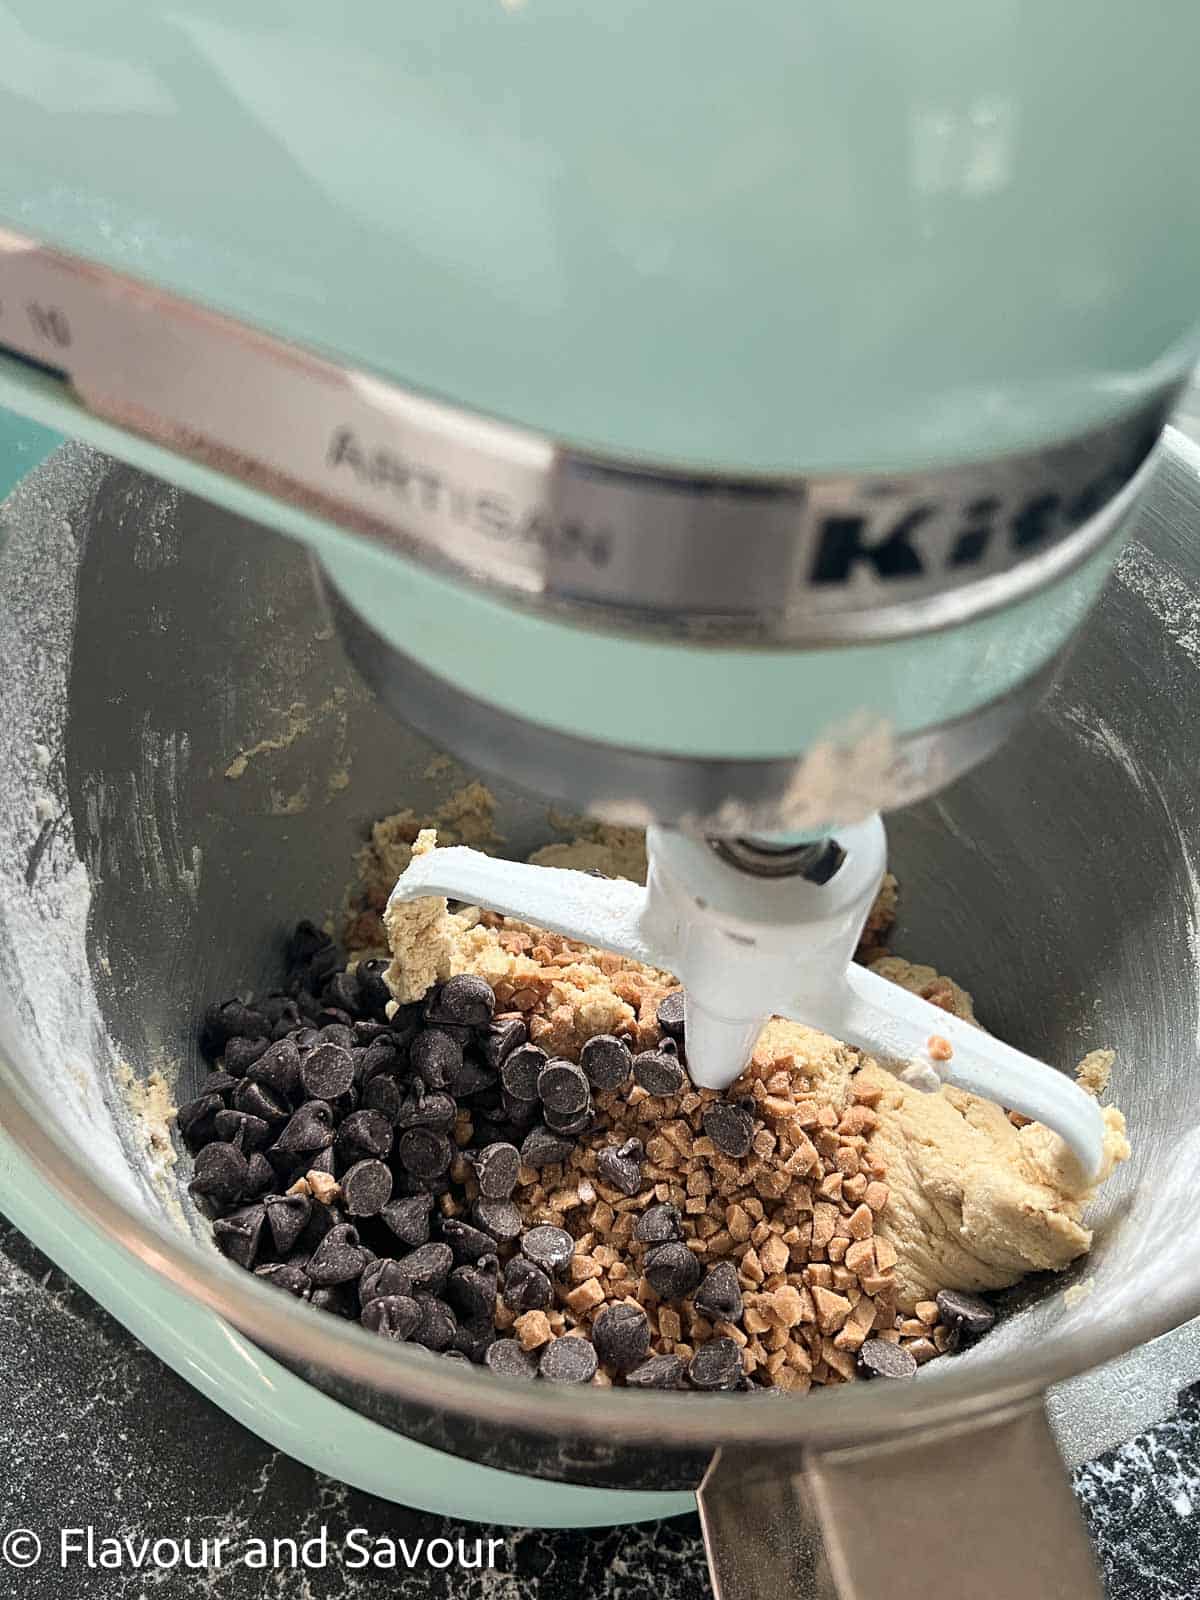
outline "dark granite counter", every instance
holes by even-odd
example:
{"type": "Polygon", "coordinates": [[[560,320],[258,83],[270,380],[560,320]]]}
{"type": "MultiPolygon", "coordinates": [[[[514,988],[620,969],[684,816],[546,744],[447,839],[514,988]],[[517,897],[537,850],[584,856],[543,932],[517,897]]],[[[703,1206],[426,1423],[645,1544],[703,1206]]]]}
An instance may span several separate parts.
{"type": "MultiPolygon", "coordinates": [[[[22,1527],[56,1539],[59,1527],[93,1525],[101,1532],[182,1539],[309,1538],[327,1524],[333,1543],[350,1528],[366,1528],[372,1537],[465,1539],[469,1553],[491,1533],[501,1540],[492,1570],[435,1569],[422,1563],[412,1571],[347,1571],[341,1563],[300,1573],[229,1566],[204,1571],[106,1571],[48,1561],[20,1573],[0,1565],[0,1595],[42,1600],[164,1600],[184,1595],[221,1600],[427,1600],[616,1600],[653,1593],[657,1600],[702,1600],[710,1594],[696,1520],[688,1516],[644,1527],[553,1533],[477,1529],[408,1511],[320,1477],[263,1444],[189,1388],[0,1220],[0,1431],[5,1466],[0,1476],[0,1537],[22,1527]]],[[[1200,1592],[1200,1386],[1183,1394],[1178,1412],[1155,1429],[1077,1472],[1074,1482],[1095,1538],[1111,1600],[1191,1600],[1200,1592]]]]}

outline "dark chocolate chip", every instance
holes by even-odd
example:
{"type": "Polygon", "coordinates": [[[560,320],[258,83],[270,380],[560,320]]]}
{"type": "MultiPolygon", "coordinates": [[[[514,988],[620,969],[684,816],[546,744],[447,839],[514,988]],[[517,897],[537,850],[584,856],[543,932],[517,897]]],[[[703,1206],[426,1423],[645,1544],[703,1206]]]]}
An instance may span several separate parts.
{"type": "Polygon", "coordinates": [[[648,1356],[651,1336],[648,1319],[641,1307],[624,1301],[603,1306],[592,1325],[591,1337],[599,1358],[605,1365],[623,1373],[639,1365],[648,1356]]]}
{"type": "Polygon", "coordinates": [[[262,1012],[237,999],[232,999],[208,1008],[204,1016],[200,1032],[200,1046],[205,1055],[211,1058],[221,1054],[230,1040],[238,1037],[269,1039],[270,1025],[262,1012]]]}
{"type": "Polygon", "coordinates": [[[275,1148],[284,1154],[299,1156],[324,1150],[334,1143],[333,1113],[330,1106],[321,1100],[307,1101],[299,1107],[277,1138],[275,1148]]]}
{"type": "Polygon", "coordinates": [[[439,1092],[429,1092],[405,1099],[396,1118],[396,1131],[419,1127],[446,1130],[453,1126],[457,1115],[457,1106],[450,1095],[439,1092]]]}
{"type": "Polygon", "coordinates": [[[299,1248],[311,1254],[333,1228],[345,1222],[339,1207],[324,1204],[313,1197],[309,1220],[299,1242],[299,1248]]]}
{"type": "Polygon", "coordinates": [[[997,1315],[993,1307],[978,1296],[955,1290],[941,1290],[936,1296],[937,1308],[942,1321],[968,1338],[977,1338],[990,1331],[996,1323],[997,1315]]]}
{"type": "Polygon", "coordinates": [[[381,1214],[383,1221],[399,1241],[408,1247],[417,1248],[430,1240],[430,1225],[434,1198],[430,1192],[421,1192],[388,1202],[383,1208],[381,1214]]]}
{"type": "Polygon", "coordinates": [[[514,1102],[537,1102],[539,1078],[548,1061],[547,1053],[534,1044],[526,1044],[518,1047],[508,1054],[501,1065],[500,1076],[505,1092],[514,1102]]]}
{"type": "Polygon", "coordinates": [[[339,1224],[330,1228],[310,1258],[307,1270],[315,1286],[326,1287],[358,1279],[367,1264],[366,1253],[360,1243],[357,1230],[350,1224],[339,1224]]]}
{"type": "Polygon", "coordinates": [[[225,1073],[239,1078],[245,1075],[251,1065],[258,1061],[269,1048],[271,1042],[266,1036],[251,1039],[238,1037],[230,1039],[224,1048],[222,1055],[225,1073]]]}
{"type": "Polygon", "coordinates": [[[420,1321],[412,1336],[413,1342],[433,1351],[441,1353],[451,1347],[457,1334],[457,1320],[448,1305],[431,1295],[422,1294],[415,1296],[420,1312],[420,1321]]]}
{"type": "Polygon", "coordinates": [[[463,1066],[462,1045],[443,1029],[429,1028],[416,1035],[410,1047],[409,1058],[412,1067],[429,1089],[444,1090],[463,1066]]]}
{"type": "Polygon", "coordinates": [[[361,1002],[360,980],[357,973],[344,970],[332,974],[325,986],[323,998],[327,1004],[337,1008],[353,1017],[358,1014],[361,1002]]]}
{"type": "Polygon", "coordinates": [[[498,1273],[495,1257],[488,1257],[482,1265],[463,1265],[454,1268],[446,1282],[446,1297],[461,1318],[469,1322],[479,1323],[494,1314],[497,1290],[498,1273]]]}
{"type": "Polygon", "coordinates": [[[327,1174],[335,1177],[337,1173],[334,1146],[329,1146],[323,1150],[303,1159],[300,1164],[301,1170],[297,1173],[297,1177],[303,1177],[314,1171],[327,1174]]]}
{"type": "Polygon", "coordinates": [[[523,1224],[520,1212],[510,1199],[490,1199],[482,1197],[475,1202],[472,1211],[472,1218],[478,1226],[499,1242],[516,1239],[521,1232],[523,1224]]]}
{"type": "Polygon", "coordinates": [[[297,923],[288,940],[286,951],[287,964],[294,967],[310,962],[325,951],[331,951],[335,948],[329,934],[306,918],[297,923]]]}
{"type": "Polygon", "coordinates": [[[221,1094],[207,1092],[179,1107],[176,1116],[178,1126],[188,1148],[194,1153],[218,1136],[214,1120],[217,1114],[226,1108],[221,1094]]]}
{"type": "Polygon", "coordinates": [[[259,1119],[268,1125],[282,1124],[289,1119],[291,1112],[288,1103],[264,1084],[247,1078],[239,1084],[232,1097],[232,1105],[236,1110],[259,1119]]]}
{"type": "Polygon", "coordinates": [[[493,1321],[494,1309],[485,1316],[475,1319],[465,1319],[460,1317],[453,1348],[456,1353],[460,1353],[472,1362],[479,1363],[483,1362],[488,1348],[498,1337],[493,1321]]]}
{"type": "Polygon", "coordinates": [[[237,1087],[239,1079],[227,1072],[220,1069],[212,1069],[208,1074],[202,1086],[202,1092],[206,1094],[217,1094],[223,1096],[229,1096],[237,1087]]]}
{"type": "Polygon", "coordinates": [[[483,1357],[483,1363],[491,1372],[504,1377],[532,1380],[538,1376],[538,1360],[535,1352],[527,1351],[514,1338],[498,1338],[489,1345],[483,1357]]]}
{"type": "Polygon", "coordinates": [[[474,1159],[476,1177],[482,1197],[491,1200],[509,1199],[516,1187],[521,1158],[517,1148],[510,1143],[498,1142],[489,1145],[477,1154],[474,1159]]]}
{"type": "Polygon", "coordinates": [[[386,959],[375,958],[358,963],[357,972],[359,987],[359,1009],[380,1022],[386,1018],[386,1008],[392,997],[383,975],[389,964],[386,959]]]}
{"type": "Polygon", "coordinates": [[[255,1268],[255,1274],[266,1282],[299,1298],[305,1298],[310,1294],[312,1286],[307,1274],[299,1264],[290,1262],[277,1262],[255,1268]]]}
{"type": "Polygon", "coordinates": [[[447,1218],[442,1220],[440,1228],[442,1238],[450,1247],[456,1263],[473,1263],[496,1251],[496,1241],[491,1235],[457,1218],[447,1218]]]}
{"type": "Polygon", "coordinates": [[[743,1300],[734,1263],[725,1259],[710,1269],[694,1296],[694,1308],[711,1321],[739,1322],[743,1314],[743,1300]]]}
{"type": "Polygon", "coordinates": [[[413,1285],[411,1279],[405,1272],[401,1262],[391,1259],[377,1259],[366,1266],[359,1280],[359,1301],[364,1307],[375,1298],[413,1294],[413,1285]]]}
{"type": "Polygon", "coordinates": [[[403,1099],[401,1090],[394,1078],[381,1073],[369,1079],[362,1092],[362,1109],[381,1111],[393,1125],[399,1116],[403,1099]]]}
{"type": "Polygon", "coordinates": [[[246,1181],[243,1190],[243,1196],[248,1199],[256,1197],[275,1187],[276,1175],[266,1155],[261,1151],[255,1151],[249,1155],[246,1181]]]}
{"type": "Polygon", "coordinates": [[[448,1092],[457,1099],[462,1100],[491,1089],[497,1081],[494,1073],[470,1056],[464,1056],[462,1065],[452,1078],[448,1086],[448,1092]]]}
{"type": "Polygon", "coordinates": [[[202,1196],[218,1205],[233,1205],[243,1193],[247,1177],[247,1163],[245,1155],[233,1143],[215,1142],[207,1145],[197,1155],[189,1188],[190,1194],[202,1196]]]}
{"type": "Polygon", "coordinates": [[[537,1081],[537,1093],[547,1112],[559,1118],[573,1118],[587,1111],[591,1103],[590,1086],[582,1069],[574,1063],[560,1058],[549,1062],[542,1068],[537,1081]]]}
{"type": "Polygon", "coordinates": [[[293,1251],[310,1218],[312,1207],[311,1198],[302,1194],[290,1195],[273,1195],[266,1198],[264,1202],[267,1220],[276,1251],[280,1256],[287,1256],[293,1251]]]}
{"type": "Polygon", "coordinates": [[[337,1154],[343,1163],[350,1164],[367,1158],[384,1159],[391,1153],[394,1135],[391,1122],[381,1111],[369,1109],[356,1111],[345,1118],[337,1132],[336,1145],[337,1154]]]}
{"type": "Polygon", "coordinates": [[[340,1181],[346,1210],[352,1217],[368,1217],[378,1215],[391,1198],[393,1183],[392,1173],[384,1163],[376,1159],[368,1158],[356,1163],[347,1170],[340,1181]]]}
{"type": "Polygon", "coordinates": [[[634,1228],[634,1237],[639,1243],[656,1244],[676,1241],[682,1239],[681,1217],[677,1208],[668,1202],[651,1206],[642,1214],[634,1228]]]}
{"type": "Polygon", "coordinates": [[[680,1386],[684,1373],[684,1364],[679,1357],[672,1355],[655,1355],[625,1374],[625,1385],[640,1388],[663,1389],[674,1389],[680,1386]]]}
{"type": "Polygon", "coordinates": [[[696,1351],[688,1365],[687,1375],[694,1387],[705,1390],[728,1390],[736,1387],[743,1371],[741,1352],[736,1342],[730,1337],[719,1337],[707,1341],[696,1351]]]}
{"type": "Polygon", "coordinates": [[[639,1192],[642,1187],[642,1170],[643,1146],[639,1139],[629,1139],[619,1146],[608,1146],[599,1153],[597,1161],[598,1174],[602,1179],[625,1195],[631,1197],[639,1192]]]}
{"type": "Polygon", "coordinates": [[[616,1090],[629,1080],[633,1064],[633,1055],[626,1043],[612,1034],[594,1035],[584,1044],[580,1053],[580,1065],[591,1085],[598,1090],[616,1090]]]}
{"type": "Polygon", "coordinates": [[[300,1050],[294,1038],[284,1037],[274,1043],[255,1061],[246,1069],[247,1078],[264,1086],[283,1101],[293,1100],[298,1096],[300,1085],[300,1050]]]}
{"type": "Polygon", "coordinates": [[[543,1347],[539,1363],[539,1374],[542,1379],[562,1383],[588,1383],[595,1376],[598,1366],[597,1352],[588,1338],[578,1335],[569,1335],[553,1340],[543,1347]]]}
{"type": "Polygon", "coordinates": [[[520,1145],[521,1162],[531,1167],[539,1169],[546,1166],[563,1163],[568,1159],[575,1147],[575,1140],[540,1125],[531,1130],[520,1145]]]}
{"type": "Polygon", "coordinates": [[[214,1238],[221,1252],[237,1265],[246,1269],[252,1268],[259,1251],[265,1219],[265,1209],[260,1203],[243,1208],[215,1221],[213,1225],[214,1238]]]}
{"type": "Polygon", "coordinates": [[[413,1251],[398,1264],[414,1290],[439,1296],[445,1287],[448,1275],[453,1265],[453,1253],[445,1242],[432,1242],[413,1251]]]}
{"type": "Polygon", "coordinates": [[[493,1071],[497,1071],[505,1059],[514,1050],[527,1042],[528,1030],[524,1017],[518,1013],[507,1013],[494,1018],[483,1037],[482,1044],[483,1059],[493,1071]]]}
{"type": "Polygon", "coordinates": [[[312,1291],[309,1302],[313,1307],[345,1319],[353,1319],[358,1313],[357,1299],[351,1283],[315,1287],[312,1291]]]}
{"type": "Polygon", "coordinates": [[[412,1337],[422,1321],[422,1311],[415,1299],[405,1295],[393,1294],[372,1299],[362,1307],[361,1324],[370,1331],[398,1342],[406,1342],[412,1337]]]}
{"type": "Polygon", "coordinates": [[[687,1083],[687,1077],[677,1057],[664,1051],[644,1051],[633,1058],[632,1069],[634,1081],[647,1093],[653,1096],[671,1096],[681,1093],[687,1083]]]}
{"type": "Polygon", "coordinates": [[[553,1287],[550,1277],[541,1268],[525,1257],[516,1255],[506,1264],[502,1293],[503,1302],[513,1311],[519,1314],[532,1310],[547,1309],[553,1301],[553,1287]]]}
{"type": "Polygon", "coordinates": [[[912,1378],[916,1373],[919,1366],[910,1351],[899,1345],[876,1338],[869,1338],[861,1347],[858,1357],[858,1367],[863,1376],[897,1379],[912,1378]]]}
{"type": "Polygon", "coordinates": [[[369,1083],[377,1074],[402,1075],[405,1069],[400,1053],[396,1048],[394,1038],[389,1034],[383,1034],[364,1047],[355,1050],[355,1079],[362,1085],[369,1083]]]}
{"type": "Polygon", "coordinates": [[[594,1111],[590,1105],[580,1113],[571,1115],[559,1114],[547,1106],[542,1109],[547,1124],[553,1132],[574,1139],[585,1132],[592,1130],[595,1125],[594,1111]]]}
{"type": "Polygon", "coordinates": [[[449,1170],[453,1157],[453,1145],[446,1135],[434,1129],[423,1127],[416,1127],[407,1129],[400,1137],[397,1144],[397,1159],[409,1175],[419,1183],[426,1185],[440,1178],[449,1170]]]}
{"type": "Polygon", "coordinates": [[[657,1296],[666,1301],[681,1299],[693,1293],[700,1280],[701,1268],[695,1254],[682,1242],[667,1242],[650,1247],[646,1253],[643,1266],[644,1275],[657,1296]]]}
{"type": "Polygon", "coordinates": [[[306,1096],[310,1099],[334,1101],[348,1092],[354,1080],[354,1059],[351,1051],[336,1044],[324,1041],[305,1054],[299,1065],[300,1079],[306,1096]]]}
{"type": "Polygon", "coordinates": [[[709,1106],[703,1113],[702,1122],[705,1133],[720,1152],[734,1159],[742,1159],[749,1153],[755,1129],[754,1118],[745,1107],[730,1101],[719,1101],[709,1106]]]}
{"type": "Polygon", "coordinates": [[[574,1239],[566,1230],[550,1224],[541,1224],[531,1228],[520,1238],[520,1252],[544,1271],[552,1275],[558,1273],[567,1265],[574,1253],[574,1239]]]}
{"type": "Polygon", "coordinates": [[[330,1043],[341,1049],[352,1051],[356,1044],[356,1037],[349,1019],[342,1013],[332,1013],[324,1011],[319,1014],[324,1019],[320,1029],[318,1043],[330,1043]]]}
{"type": "Polygon", "coordinates": [[[677,1041],[684,1039],[685,1014],[685,991],[679,988],[665,996],[659,1003],[656,1010],[656,1019],[660,1028],[664,1034],[677,1041]]]}
{"type": "Polygon", "coordinates": [[[437,993],[430,1019],[479,1029],[490,1024],[495,1010],[495,994],[483,978],[470,974],[462,974],[450,978],[437,993]]]}

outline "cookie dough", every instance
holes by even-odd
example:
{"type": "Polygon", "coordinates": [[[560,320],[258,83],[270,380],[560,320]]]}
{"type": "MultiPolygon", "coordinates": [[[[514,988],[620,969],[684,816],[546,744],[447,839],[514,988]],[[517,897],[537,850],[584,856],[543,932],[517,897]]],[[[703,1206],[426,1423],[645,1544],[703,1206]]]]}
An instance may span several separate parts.
{"type": "MultiPolygon", "coordinates": [[[[1061,1140],[1044,1126],[1009,1118],[1002,1108],[950,1087],[931,1095],[906,1086],[867,1057],[816,1030],[775,1018],[760,1036],[754,1061],[804,1080],[813,1095],[838,1107],[849,1107],[854,1089],[879,1089],[878,1123],[869,1146],[886,1165],[890,1199],[876,1230],[895,1247],[899,1305],[907,1309],[930,1300],[939,1289],[992,1290],[1012,1284],[1032,1270],[1060,1270],[1090,1249],[1092,1235],[1082,1217],[1093,1192],[1061,1140]]],[[[647,1049],[659,1038],[653,1012],[663,994],[677,985],[671,976],[476,909],[451,914],[444,899],[396,904],[385,916],[392,959],[387,978],[398,1001],[416,1000],[435,982],[463,972],[477,973],[494,987],[499,1008],[526,1012],[532,1040],[552,1054],[575,1058],[586,1039],[598,1033],[625,1032],[647,1049]]],[[[872,969],[974,1023],[971,995],[933,969],[888,954],[872,960],[872,969]]],[[[599,829],[576,845],[551,846],[537,858],[558,866],[631,863],[630,840],[605,840],[599,829]]],[[[1111,1105],[1104,1110],[1106,1127],[1104,1180],[1129,1153],[1123,1116],[1111,1105]]],[[[1094,1051],[1081,1066],[1081,1080],[1094,1093],[1106,1086],[1112,1053],[1094,1051]]],[[[870,922],[873,954],[894,913],[895,884],[890,880],[870,922]]],[[[435,847],[438,835],[430,829],[419,832],[410,850],[420,854],[435,847]]]]}

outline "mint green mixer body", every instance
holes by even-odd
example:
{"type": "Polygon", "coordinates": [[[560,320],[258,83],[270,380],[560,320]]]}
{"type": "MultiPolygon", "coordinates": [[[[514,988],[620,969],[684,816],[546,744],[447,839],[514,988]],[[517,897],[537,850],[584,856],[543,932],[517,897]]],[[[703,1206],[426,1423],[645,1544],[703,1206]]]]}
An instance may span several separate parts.
{"type": "MultiPolygon", "coordinates": [[[[366,379],[526,432],[557,450],[687,480],[841,480],[944,473],[1037,452],[1141,413],[1157,418],[1198,358],[1200,179],[1192,129],[1200,13],[1184,0],[1166,0],[1145,15],[1066,0],[1047,10],[996,0],[735,7],[670,0],[460,0],[356,7],[247,5],[220,0],[100,7],[11,0],[0,9],[0,231],[100,271],[114,307],[130,283],[215,312],[366,379]]],[[[6,291],[0,257],[0,498],[68,435],[312,546],[337,593],[369,630],[457,692],[549,734],[673,760],[760,762],[796,758],[835,728],[865,718],[901,740],[952,724],[1019,692],[1049,667],[1098,594],[1123,539],[1120,495],[1088,548],[1024,592],[987,598],[935,623],[849,637],[720,636],[566,611],[425,560],[314,503],[88,399],[74,377],[55,306],[6,291]]],[[[79,1233],[0,1147],[0,1207],[179,1370],[285,1450],[408,1503],[529,1523],[590,1522],[664,1514],[688,1503],[678,1495],[627,1495],[516,1480],[503,1496],[487,1469],[432,1453],[328,1401],[112,1249],[79,1233]]]]}

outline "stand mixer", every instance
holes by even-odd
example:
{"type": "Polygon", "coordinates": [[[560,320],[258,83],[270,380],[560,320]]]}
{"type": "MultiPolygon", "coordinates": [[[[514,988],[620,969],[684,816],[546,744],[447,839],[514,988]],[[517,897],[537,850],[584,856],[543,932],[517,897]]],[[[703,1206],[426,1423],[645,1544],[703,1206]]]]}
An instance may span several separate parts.
{"type": "Polygon", "coordinates": [[[647,826],[652,869],[647,891],[445,850],[414,862],[396,895],[452,894],[669,967],[687,983],[689,1070],[717,1088],[735,1079],[767,1014],[789,1014],[931,1072],[930,1036],[948,1038],[954,1081],[1052,1125],[1093,1172],[1100,1142],[1097,1107],[1064,1077],[848,964],[885,862],[879,814],[934,795],[989,756],[1035,707],[1100,593],[1154,469],[1154,441],[1197,356],[1200,189],[1188,151],[1189,39],[1200,25],[1181,4],[1153,37],[1073,4],[1050,27],[993,6],[966,17],[950,6],[738,17],[622,4],[588,15],[561,3],[373,12],[351,39],[338,16],[264,18],[212,0],[165,17],[140,4],[96,26],[53,5],[0,10],[0,128],[20,160],[0,163],[0,404],[310,547],[347,653],[386,706],[474,766],[607,821],[647,826]]]}

